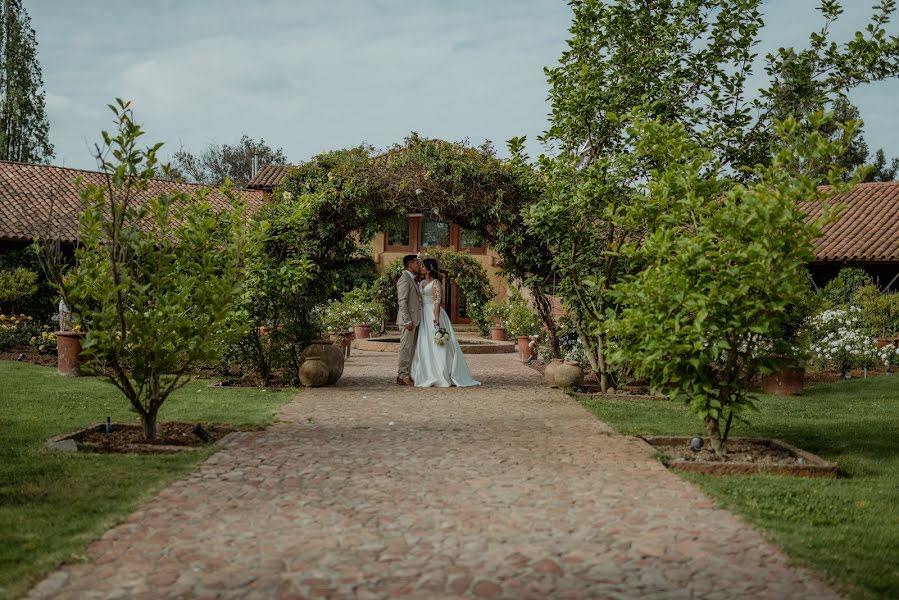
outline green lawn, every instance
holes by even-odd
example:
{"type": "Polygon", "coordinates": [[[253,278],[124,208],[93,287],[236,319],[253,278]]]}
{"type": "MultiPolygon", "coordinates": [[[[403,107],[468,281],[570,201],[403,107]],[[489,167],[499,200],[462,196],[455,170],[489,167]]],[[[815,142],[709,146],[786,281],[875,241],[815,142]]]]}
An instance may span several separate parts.
{"type": "MultiPolygon", "coordinates": [[[[731,435],[777,437],[837,463],[845,475],[837,480],[818,480],[771,476],[718,477],[685,474],[725,506],[759,526],[795,560],[823,572],[855,598],[899,598],[899,389],[898,376],[884,376],[814,387],[798,398],[762,397],[758,404],[761,412],[749,416],[751,425],[737,424],[731,435]]],[[[682,404],[673,402],[582,399],[589,410],[624,434],[690,435],[702,431],[700,419],[687,411],[682,404]]]]}
{"type": "MultiPolygon", "coordinates": [[[[50,453],[41,447],[45,438],[103,421],[108,415],[115,421],[138,421],[118,391],[111,385],[94,378],[61,378],[54,369],[0,360],[0,598],[20,596],[39,575],[63,561],[81,556],[88,542],[97,537],[172,480],[182,477],[198,462],[214,451],[210,448],[173,456],[140,456],[50,453]]],[[[294,392],[210,387],[208,381],[197,381],[176,392],[161,409],[160,420],[229,424],[244,427],[259,427],[270,423],[275,410],[291,398],[294,392]]]]}

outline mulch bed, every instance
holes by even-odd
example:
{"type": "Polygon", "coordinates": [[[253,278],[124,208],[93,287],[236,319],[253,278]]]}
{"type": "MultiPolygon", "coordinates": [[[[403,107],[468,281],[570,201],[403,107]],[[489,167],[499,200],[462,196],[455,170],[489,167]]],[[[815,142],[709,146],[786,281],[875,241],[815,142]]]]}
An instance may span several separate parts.
{"type": "MultiPolygon", "coordinates": [[[[168,422],[158,424],[157,439],[150,442],[144,439],[142,427],[138,425],[116,423],[112,424],[110,433],[105,433],[105,425],[100,425],[65,436],[61,436],[57,439],[74,439],[81,450],[105,453],[156,453],[190,449],[208,445],[193,433],[196,423],[168,422]]],[[[213,443],[236,430],[235,428],[216,425],[204,426],[213,443]]]]}
{"type": "Polygon", "coordinates": [[[672,446],[664,446],[664,452],[673,459],[681,459],[689,462],[704,461],[727,462],[746,462],[764,465],[781,464],[799,464],[799,458],[786,449],[754,440],[729,440],[727,450],[727,455],[723,457],[717,456],[707,443],[698,453],[694,453],[687,444],[672,446]]]}
{"type": "Polygon", "coordinates": [[[54,354],[40,354],[30,347],[16,347],[9,351],[5,352],[0,352],[0,360],[17,361],[20,354],[24,355],[23,362],[42,366],[53,367],[57,367],[57,356],[54,354]]]}
{"type": "Polygon", "coordinates": [[[780,440],[759,438],[732,438],[728,440],[727,455],[722,457],[713,453],[710,449],[709,441],[705,438],[703,448],[696,454],[690,449],[688,437],[675,437],[650,436],[642,438],[661,454],[663,463],[671,469],[717,475],[739,475],[765,473],[804,477],[836,477],[838,473],[837,465],[780,440]]]}

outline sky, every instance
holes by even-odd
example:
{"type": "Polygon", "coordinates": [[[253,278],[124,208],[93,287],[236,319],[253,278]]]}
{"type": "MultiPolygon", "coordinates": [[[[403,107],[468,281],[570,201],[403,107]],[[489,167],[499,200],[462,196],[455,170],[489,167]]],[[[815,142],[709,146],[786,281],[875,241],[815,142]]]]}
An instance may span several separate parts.
{"type": "MultiPolygon", "coordinates": [[[[211,143],[235,143],[243,133],[283,148],[290,163],[301,162],[322,151],[368,143],[381,148],[401,141],[410,131],[447,140],[493,141],[502,155],[508,138],[527,135],[532,157],[543,151],[535,138],[547,128],[548,89],[542,68],[555,64],[565,46],[571,14],[564,0],[37,0],[25,0],[37,35],[56,165],[94,169],[91,147],[112,124],[108,105],[116,96],[131,100],[147,143],[164,142],[163,158],[182,148],[198,152],[211,143]]],[[[849,97],[860,109],[869,146],[899,157],[899,111],[895,110],[899,81],[887,81],[857,89],[849,97]]],[[[809,33],[820,26],[816,0],[773,0],[764,6],[767,22],[760,54],[780,46],[803,46],[809,33]]],[[[841,41],[865,25],[873,0],[843,0],[846,13],[835,33],[841,41]]],[[[891,26],[891,33],[899,33],[899,22],[891,26]]]]}

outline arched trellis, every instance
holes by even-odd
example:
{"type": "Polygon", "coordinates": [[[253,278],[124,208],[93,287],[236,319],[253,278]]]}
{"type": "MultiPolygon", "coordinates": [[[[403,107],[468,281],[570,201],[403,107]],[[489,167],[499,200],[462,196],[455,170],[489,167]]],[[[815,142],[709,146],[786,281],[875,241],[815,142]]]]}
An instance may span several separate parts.
{"type": "Polygon", "coordinates": [[[336,265],[354,251],[357,241],[366,242],[398,216],[414,213],[436,214],[477,232],[500,255],[502,272],[512,281],[529,289],[555,347],[556,326],[547,292],[553,281],[551,250],[528,233],[523,213],[537,198],[539,191],[529,167],[499,159],[489,143],[479,147],[422,138],[414,134],[400,144],[380,153],[367,146],[321,154],[292,170],[275,193],[275,201],[300,202],[302,207],[304,254],[317,265],[319,277],[328,277],[336,265]]]}

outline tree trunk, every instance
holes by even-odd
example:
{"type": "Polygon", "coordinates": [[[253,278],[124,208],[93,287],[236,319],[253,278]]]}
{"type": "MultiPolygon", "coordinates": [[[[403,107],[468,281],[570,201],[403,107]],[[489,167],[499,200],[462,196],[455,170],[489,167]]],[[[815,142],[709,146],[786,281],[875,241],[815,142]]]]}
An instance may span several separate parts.
{"type": "Polygon", "coordinates": [[[151,407],[145,412],[141,414],[141,418],[145,440],[151,441],[156,440],[157,434],[157,425],[158,407],[154,409],[151,402],[151,407]]]}
{"type": "Polygon", "coordinates": [[[714,453],[719,456],[725,456],[727,452],[726,447],[726,441],[722,439],[722,437],[719,425],[719,420],[710,416],[706,416],[704,421],[708,435],[709,435],[711,448],[714,453]]]}

